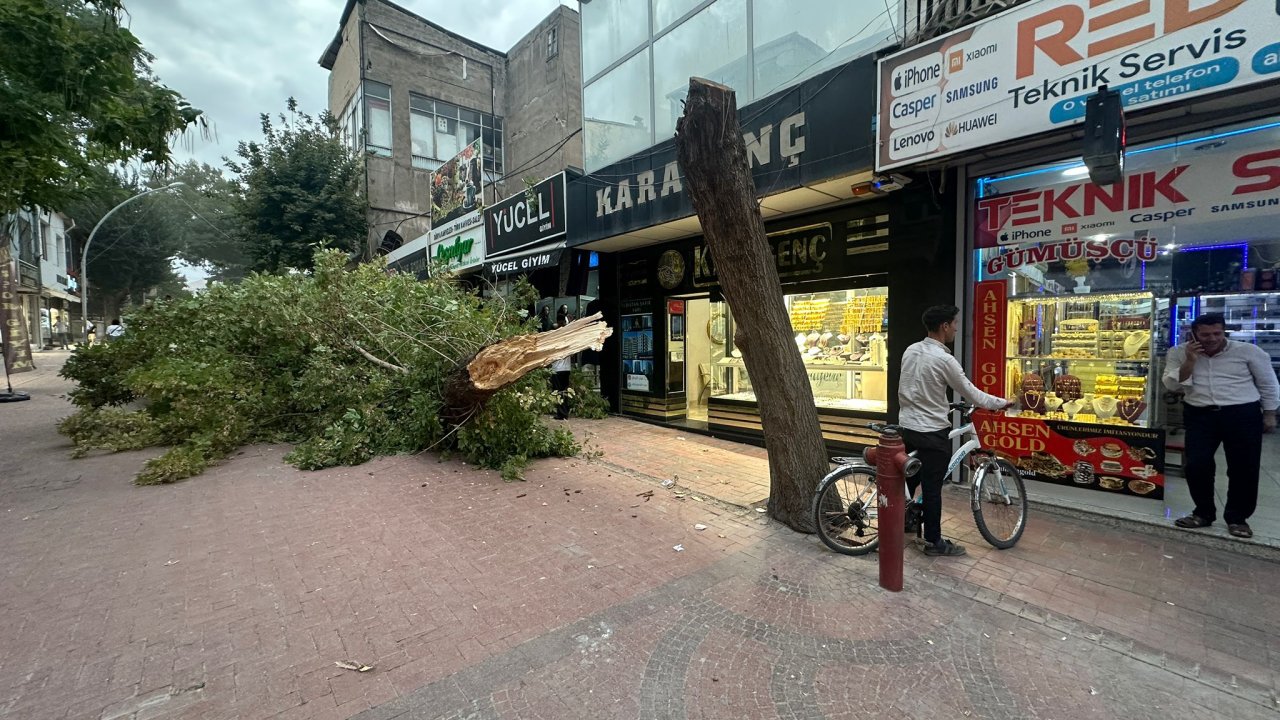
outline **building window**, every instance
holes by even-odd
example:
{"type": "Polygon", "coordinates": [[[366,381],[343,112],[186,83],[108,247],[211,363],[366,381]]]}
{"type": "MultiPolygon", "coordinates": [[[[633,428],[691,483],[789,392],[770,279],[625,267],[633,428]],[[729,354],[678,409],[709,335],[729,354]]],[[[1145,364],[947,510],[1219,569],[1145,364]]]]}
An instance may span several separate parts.
{"type": "Polygon", "coordinates": [[[582,75],[584,79],[591,79],[634,50],[644,44],[649,34],[649,3],[632,0],[594,0],[581,6],[582,75]]]}
{"type": "Polygon", "coordinates": [[[360,110],[363,106],[363,94],[358,86],[355,92],[346,105],[339,117],[339,122],[343,140],[353,151],[360,152],[363,145],[363,114],[360,110]]]}
{"type": "Polygon", "coordinates": [[[56,271],[59,273],[65,273],[67,268],[66,263],[65,240],[64,236],[59,235],[54,238],[54,244],[56,252],[56,271]]]}
{"type": "Polygon", "coordinates": [[[646,49],[588,85],[584,92],[584,142],[585,162],[589,172],[651,146],[654,142],[651,103],[652,84],[649,73],[649,53],[646,49]]]}
{"type": "Polygon", "coordinates": [[[558,28],[554,26],[548,30],[547,37],[547,59],[548,61],[555,57],[558,53],[558,28]]]}
{"type": "Polygon", "coordinates": [[[53,247],[53,238],[49,224],[41,221],[40,226],[40,238],[42,253],[42,259],[46,261],[56,256],[53,247]]]}
{"type": "Polygon", "coordinates": [[[390,86],[381,83],[365,80],[364,87],[366,117],[365,121],[367,129],[366,148],[368,152],[381,156],[389,157],[392,153],[391,108],[390,86]]]}
{"type": "Polygon", "coordinates": [[[483,138],[484,169],[499,174],[503,173],[503,127],[501,118],[456,106],[445,102],[411,94],[410,99],[411,121],[411,141],[414,167],[432,170],[455,156],[465,147],[478,138],[483,138]]]}

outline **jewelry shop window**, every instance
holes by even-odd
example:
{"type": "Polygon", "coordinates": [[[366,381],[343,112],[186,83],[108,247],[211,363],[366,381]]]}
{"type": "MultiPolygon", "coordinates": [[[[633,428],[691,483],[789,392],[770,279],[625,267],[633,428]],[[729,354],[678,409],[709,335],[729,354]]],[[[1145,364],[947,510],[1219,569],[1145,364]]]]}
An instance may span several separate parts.
{"type": "MultiPolygon", "coordinates": [[[[796,349],[802,356],[817,406],[823,408],[883,413],[888,411],[887,375],[889,370],[887,346],[887,286],[826,292],[801,293],[784,296],[791,323],[796,349]]],[[[712,398],[756,402],[756,397],[740,351],[733,346],[733,321],[730,309],[723,303],[716,303],[712,310],[713,337],[723,337],[724,353],[713,359],[712,398]]]]}

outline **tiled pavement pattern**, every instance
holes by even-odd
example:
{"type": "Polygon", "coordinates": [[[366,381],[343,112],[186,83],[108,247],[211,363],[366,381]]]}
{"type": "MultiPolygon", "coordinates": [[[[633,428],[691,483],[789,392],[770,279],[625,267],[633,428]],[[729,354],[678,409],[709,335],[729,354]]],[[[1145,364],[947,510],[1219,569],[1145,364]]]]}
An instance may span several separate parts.
{"type": "Polygon", "coordinates": [[[980,546],[968,515],[948,517],[948,530],[969,544],[971,556],[950,561],[909,554],[905,592],[892,595],[876,588],[874,560],[834,556],[817,542],[738,509],[662,488],[652,479],[677,474],[715,484],[759,470],[760,452],[616,420],[574,424],[610,454],[598,461],[543,461],[519,484],[429,456],[386,458],[358,467],[302,474],[281,463],[282,447],[256,447],[200,478],[168,488],[133,488],[127,480],[146,455],[141,452],[71,461],[50,424],[67,410],[55,396],[66,388],[43,372],[18,376],[37,399],[0,410],[0,718],[808,718],[1276,718],[1280,673],[1280,571],[1264,561],[1058,518],[1035,516],[1019,548],[1001,553],[980,546]],[[369,663],[376,669],[362,675],[332,665],[343,658],[369,663]],[[639,450],[634,468],[618,441],[639,450]]]}

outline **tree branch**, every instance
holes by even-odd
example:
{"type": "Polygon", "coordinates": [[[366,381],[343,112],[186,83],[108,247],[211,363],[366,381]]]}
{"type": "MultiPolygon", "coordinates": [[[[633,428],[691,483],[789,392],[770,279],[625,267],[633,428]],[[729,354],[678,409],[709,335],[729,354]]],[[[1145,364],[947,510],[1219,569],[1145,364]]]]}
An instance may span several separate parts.
{"type": "Polygon", "coordinates": [[[375,364],[387,369],[403,374],[409,374],[408,370],[402,366],[396,365],[381,359],[373,355],[364,349],[357,343],[353,341],[350,344],[354,349],[367,359],[375,364]]]}

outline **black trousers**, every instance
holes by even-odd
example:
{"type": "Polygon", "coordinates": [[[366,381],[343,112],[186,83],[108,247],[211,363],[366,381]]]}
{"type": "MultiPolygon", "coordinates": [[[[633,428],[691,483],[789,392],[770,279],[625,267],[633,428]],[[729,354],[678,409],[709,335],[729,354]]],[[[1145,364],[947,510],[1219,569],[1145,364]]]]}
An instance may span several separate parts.
{"type": "Polygon", "coordinates": [[[1245,523],[1256,509],[1258,490],[1263,428],[1261,404],[1255,402],[1241,405],[1223,406],[1216,410],[1184,404],[1184,421],[1186,429],[1185,457],[1185,473],[1189,491],[1195,505],[1195,515],[1212,522],[1217,518],[1214,488],[1216,473],[1215,454],[1221,444],[1224,448],[1227,464],[1228,486],[1227,502],[1222,516],[1227,524],[1245,523]]]}
{"type": "Polygon", "coordinates": [[[921,467],[915,476],[906,479],[912,497],[917,488],[923,485],[922,497],[923,509],[923,538],[927,543],[938,544],[941,540],[942,489],[945,482],[945,473],[951,454],[951,444],[948,429],[929,432],[919,432],[903,428],[901,434],[908,451],[916,453],[916,457],[921,461],[921,467]]]}
{"type": "Polygon", "coordinates": [[[570,385],[570,371],[559,371],[553,373],[551,380],[552,389],[561,393],[559,403],[555,413],[556,419],[567,419],[569,415],[569,400],[565,391],[569,389],[570,385]]]}

